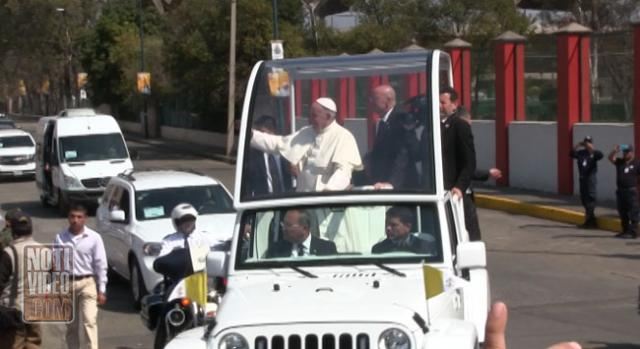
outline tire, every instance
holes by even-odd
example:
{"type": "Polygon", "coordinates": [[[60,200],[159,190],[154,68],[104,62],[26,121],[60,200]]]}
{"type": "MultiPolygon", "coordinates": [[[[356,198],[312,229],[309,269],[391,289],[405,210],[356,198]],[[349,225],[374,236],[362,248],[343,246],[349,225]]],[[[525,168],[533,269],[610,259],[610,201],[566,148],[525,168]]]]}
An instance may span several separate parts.
{"type": "Polygon", "coordinates": [[[167,343],[169,338],[168,337],[166,330],[164,315],[166,314],[162,314],[158,320],[158,323],[155,330],[154,343],[153,349],[163,349],[167,343]]]}
{"type": "Polygon", "coordinates": [[[58,203],[57,201],[58,206],[58,210],[61,216],[66,217],[68,213],[69,207],[69,202],[60,189],[58,189],[58,203]]]}
{"type": "Polygon", "coordinates": [[[129,284],[134,306],[136,310],[140,310],[141,305],[141,301],[144,296],[148,294],[143,278],[141,274],[139,265],[135,257],[132,256],[129,269],[130,273],[129,284]]]}

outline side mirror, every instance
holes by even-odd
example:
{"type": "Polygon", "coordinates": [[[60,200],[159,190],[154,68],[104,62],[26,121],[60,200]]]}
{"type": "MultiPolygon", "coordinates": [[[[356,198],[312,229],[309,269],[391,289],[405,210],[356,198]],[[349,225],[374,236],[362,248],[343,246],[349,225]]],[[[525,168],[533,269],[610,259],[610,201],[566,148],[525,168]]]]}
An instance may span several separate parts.
{"type": "Polygon", "coordinates": [[[229,256],[228,252],[224,251],[210,251],[207,256],[207,274],[212,277],[227,277],[227,267],[229,256]]]}
{"type": "Polygon", "coordinates": [[[122,210],[114,210],[109,212],[109,220],[112,222],[121,223],[125,222],[125,212],[122,210]]]}
{"type": "Polygon", "coordinates": [[[485,243],[480,241],[476,241],[472,242],[463,242],[457,245],[457,264],[459,269],[467,269],[486,268],[487,263],[486,260],[486,250],[485,243]]]}

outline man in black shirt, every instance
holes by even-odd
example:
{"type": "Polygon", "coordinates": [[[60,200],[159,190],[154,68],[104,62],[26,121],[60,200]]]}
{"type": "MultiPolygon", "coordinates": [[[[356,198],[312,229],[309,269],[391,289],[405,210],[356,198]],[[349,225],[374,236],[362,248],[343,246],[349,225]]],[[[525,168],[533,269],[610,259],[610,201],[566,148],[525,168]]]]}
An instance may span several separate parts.
{"type": "Polygon", "coordinates": [[[630,145],[616,145],[615,149],[610,153],[608,158],[616,166],[616,182],[617,188],[616,195],[618,212],[621,220],[622,232],[615,236],[619,238],[636,238],[640,209],[638,201],[637,184],[637,178],[640,174],[640,162],[634,159],[633,147],[630,145]],[[615,156],[622,150],[622,157],[615,156]]]}
{"type": "Polygon", "coordinates": [[[603,153],[594,148],[591,136],[586,136],[582,142],[577,143],[570,153],[570,157],[576,160],[579,176],[579,184],[581,201],[585,209],[585,222],[579,227],[587,229],[597,227],[596,218],[594,213],[596,201],[596,191],[597,181],[596,177],[597,169],[597,162],[603,158],[603,153]]]}

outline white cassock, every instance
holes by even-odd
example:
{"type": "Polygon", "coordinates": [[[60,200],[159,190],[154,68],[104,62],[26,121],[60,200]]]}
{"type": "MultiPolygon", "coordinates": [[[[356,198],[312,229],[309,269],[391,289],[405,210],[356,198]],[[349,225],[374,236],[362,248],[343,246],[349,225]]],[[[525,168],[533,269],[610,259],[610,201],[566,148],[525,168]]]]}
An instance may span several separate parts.
{"type": "Polygon", "coordinates": [[[363,166],[354,135],[334,121],[318,134],[311,126],[304,127],[295,133],[287,136],[273,135],[254,130],[251,142],[252,147],[264,152],[279,154],[300,169],[300,174],[297,178],[297,192],[304,192],[330,190],[345,190],[350,184],[353,170],[361,170],[363,166]]]}

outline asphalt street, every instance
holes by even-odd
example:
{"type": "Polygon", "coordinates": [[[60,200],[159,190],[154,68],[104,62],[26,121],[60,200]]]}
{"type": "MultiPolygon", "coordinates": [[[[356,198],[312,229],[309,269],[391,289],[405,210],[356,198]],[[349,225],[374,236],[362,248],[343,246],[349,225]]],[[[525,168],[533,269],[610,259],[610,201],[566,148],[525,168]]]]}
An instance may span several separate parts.
{"type": "MultiPolygon", "coordinates": [[[[492,298],[505,301],[510,308],[508,343],[510,349],[541,349],[559,340],[577,340],[586,348],[616,349],[629,348],[640,349],[640,317],[638,305],[640,294],[640,241],[612,239],[612,233],[601,231],[583,231],[571,226],[523,216],[517,216],[489,210],[479,210],[484,237],[488,247],[489,269],[491,278],[492,298]]],[[[108,302],[98,313],[100,348],[152,348],[153,334],[144,327],[137,312],[132,307],[126,282],[113,277],[108,284],[108,302]]],[[[4,211],[18,206],[34,216],[35,239],[44,242],[52,241],[54,235],[66,226],[66,219],[60,217],[54,209],[41,207],[34,182],[30,180],[5,180],[0,183],[0,208],[4,211]]],[[[138,151],[140,159],[134,162],[137,169],[192,169],[218,178],[232,191],[235,172],[233,165],[135,142],[129,142],[129,147],[138,151]]],[[[46,325],[44,332],[44,348],[62,348],[64,334],[62,325],[46,325]]],[[[93,226],[93,218],[88,225],[93,226]]]]}

